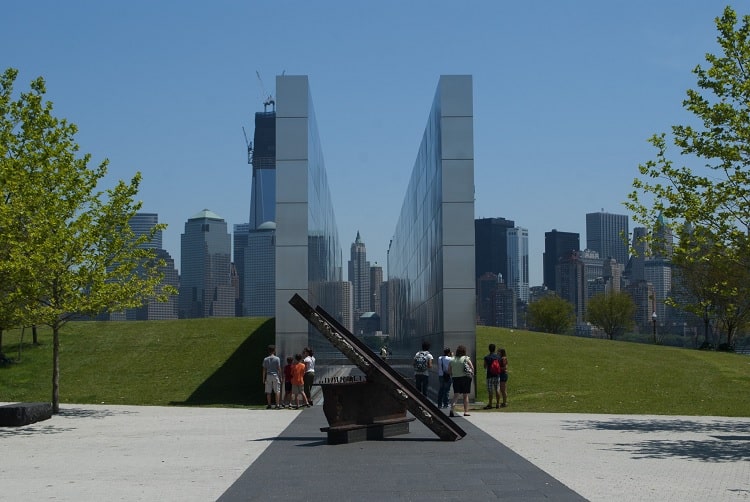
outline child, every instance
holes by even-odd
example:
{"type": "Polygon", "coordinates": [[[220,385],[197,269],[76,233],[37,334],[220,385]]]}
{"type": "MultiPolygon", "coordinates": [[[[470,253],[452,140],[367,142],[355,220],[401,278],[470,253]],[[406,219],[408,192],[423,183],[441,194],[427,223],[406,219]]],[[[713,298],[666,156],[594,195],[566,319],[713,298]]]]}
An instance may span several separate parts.
{"type": "Polygon", "coordinates": [[[295,396],[295,404],[294,409],[298,409],[300,406],[300,397],[304,400],[303,406],[309,406],[309,403],[304,393],[304,383],[305,365],[302,359],[302,355],[298,353],[295,356],[295,362],[292,366],[291,374],[292,392],[295,396]]]}
{"type": "Polygon", "coordinates": [[[292,408],[292,375],[293,363],[294,359],[290,355],[286,359],[286,364],[284,368],[283,374],[285,395],[284,396],[284,403],[282,407],[292,408]]]}

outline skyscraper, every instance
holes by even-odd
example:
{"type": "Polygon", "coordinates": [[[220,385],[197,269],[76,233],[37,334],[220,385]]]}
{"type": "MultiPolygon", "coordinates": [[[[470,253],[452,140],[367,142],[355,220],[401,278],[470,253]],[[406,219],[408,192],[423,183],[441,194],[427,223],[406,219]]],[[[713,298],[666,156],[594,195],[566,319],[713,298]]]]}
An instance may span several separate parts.
{"type": "MultiPolygon", "coordinates": [[[[178,314],[177,307],[177,295],[169,295],[166,302],[160,302],[153,298],[146,299],[141,307],[126,309],[122,312],[105,313],[99,316],[99,320],[155,320],[176,319],[178,314]]],[[[154,250],[154,258],[164,263],[157,268],[163,277],[161,282],[157,288],[157,293],[161,293],[167,285],[177,289],[179,285],[179,275],[174,265],[174,261],[168,252],[162,248],[162,231],[158,230],[147,242],[142,243],[140,247],[154,250]]],[[[129,225],[136,238],[150,234],[153,227],[158,224],[158,213],[152,213],[138,212],[129,221],[129,225]]]]}
{"type": "Polygon", "coordinates": [[[508,288],[515,291],[517,299],[525,303],[529,302],[529,257],[528,230],[524,228],[516,227],[507,230],[507,275],[505,278],[505,282],[508,288]]]}
{"type": "Polygon", "coordinates": [[[366,312],[371,312],[370,264],[366,259],[366,248],[358,230],[355,240],[351,245],[350,252],[350,260],[348,263],[348,280],[352,283],[353,293],[353,309],[355,324],[360,316],[366,312]]]}
{"type": "Polygon", "coordinates": [[[627,215],[621,215],[602,212],[586,214],[586,228],[587,248],[598,252],[601,259],[605,260],[609,258],[614,258],[619,264],[627,265],[629,256],[628,245],[629,232],[628,229],[628,219],[627,215]]]}
{"type": "Polygon", "coordinates": [[[515,227],[514,221],[503,218],[484,218],[475,220],[475,279],[487,272],[491,272],[496,275],[500,275],[504,278],[508,278],[508,231],[515,227]]]}
{"type": "Polygon", "coordinates": [[[252,316],[273,317],[275,313],[275,240],[276,226],[274,222],[265,222],[256,229],[250,230],[247,237],[247,246],[243,257],[245,276],[243,296],[244,300],[244,310],[243,315],[252,316]]]}
{"type": "Polygon", "coordinates": [[[256,229],[265,222],[276,221],[276,199],[275,195],[276,189],[276,111],[266,112],[256,112],[255,117],[255,127],[251,161],[252,165],[252,185],[250,215],[250,229],[256,229]]]}
{"type": "Polygon", "coordinates": [[[181,237],[181,280],[179,298],[180,318],[223,317],[233,317],[235,313],[234,289],[231,284],[230,273],[231,238],[227,231],[227,224],[221,217],[205,208],[185,222],[185,231],[181,237]]]}
{"type": "Polygon", "coordinates": [[[561,257],[569,257],[572,251],[580,251],[580,238],[578,233],[562,232],[554,230],[545,233],[545,250],[543,256],[543,278],[544,284],[550,290],[557,291],[556,284],[556,266],[561,257]]]}

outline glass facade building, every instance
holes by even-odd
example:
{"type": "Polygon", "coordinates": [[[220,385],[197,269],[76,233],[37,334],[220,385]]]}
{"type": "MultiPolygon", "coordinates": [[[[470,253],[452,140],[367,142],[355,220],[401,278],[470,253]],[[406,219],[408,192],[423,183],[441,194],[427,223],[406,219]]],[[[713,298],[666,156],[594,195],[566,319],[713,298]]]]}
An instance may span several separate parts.
{"type": "Polygon", "coordinates": [[[264,222],[275,221],[276,159],[276,111],[264,112],[255,113],[255,126],[252,159],[252,184],[250,216],[249,223],[251,229],[258,229],[264,222]]]}
{"type": "Polygon", "coordinates": [[[395,349],[411,352],[420,349],[422,341],[429,341],[434,351],[446,346],[454,350],[458,344],[466,345],[469,356],[476,359],[475,334],[475,276],[473,109],[472,77],[463,75],[441,76],[388,253],[389,308],[393,318],[389,320],[390,339],[395,349]]]}
{"type": "Polygon", "coordinates": [[[315,349],[330,347],[330,343],[310,327],[308,322],[287,303],[296,292],[314,306],[319,305],[335,316],[339,315],[342,288],[333,283],[341,283],[343,257],[337,229],[307,76],[288,76],[276,77],[276,238],[275,249],[276,269],[275,273],[276,335],[277,354],[282,355],[294,354],[309,345],[315,349]]]}
{"type": "Polygon", "coordinates": [[[181,236],[181,276],[179,292],[179,318],[228,317],[235,317],[235,292],[230,280],[231,238],[227,231],[227,223],[216,214],[206,209],[189,219],[185,224],[185,231],[181,236]]]}
{"type": "Polygon", "coordinates": [[[586,214],[586,230],[587,248],[598,252],[601,259],[605,260],[609,258],[613,258],[619,263],[625,265],[628,263],[629,254],[628,245],[629,232],[628,227],[628,216],[603,212],[586,214]]]}

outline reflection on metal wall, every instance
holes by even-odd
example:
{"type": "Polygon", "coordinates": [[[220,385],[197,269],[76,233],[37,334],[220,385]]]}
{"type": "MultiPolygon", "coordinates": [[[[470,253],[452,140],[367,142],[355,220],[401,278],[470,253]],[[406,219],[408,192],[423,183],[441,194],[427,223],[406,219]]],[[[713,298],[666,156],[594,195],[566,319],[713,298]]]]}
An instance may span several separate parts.
{"type": "Polygon", "coordinates": [[[418,348],[423,340],[429,341],[435,351],[447,345],[453,349],[460,344],[465,345],[471,355],[475,356],[474,215],[473,152],[473,100],[471,76],[441,76],[391,245],[388,254],[389,306],[393,317],[389,319],[389,333],[394,342],[411,350],[418,348]]]}

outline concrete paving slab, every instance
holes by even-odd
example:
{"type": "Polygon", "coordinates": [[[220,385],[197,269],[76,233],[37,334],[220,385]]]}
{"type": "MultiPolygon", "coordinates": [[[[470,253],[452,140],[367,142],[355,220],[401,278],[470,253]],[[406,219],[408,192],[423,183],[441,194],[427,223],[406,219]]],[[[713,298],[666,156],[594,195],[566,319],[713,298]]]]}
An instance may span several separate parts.
{"type": "MultiPolygon", "coordinates": [[[[473,495],[521,500],[550,497],[545,481],[535,490],[530,490],[525,475],[553,481],[553,486],[571,489],[558,492],[595,501],[625,500],[750,501],[750,418],[513,413],[506,410],[472,413],[471,417],[455,419],[470,435],[456,443],[440,442],[426,428],[414,425],[410,434],[378,442],[328,446],[319,428],[326,425],[320,407],[299,411],[63,404],[60,413],[45,421],[19,427],[0,427],[0,500],[86,500],[207,501],[230,496],[244,477],[259,485],[271,483],[282,486],[287,475],[281,466],[286,457],[262,463],[270,445],[287,445],[287,449],[332,454],[318,458],[322,471],[313,465],[295,466],[302,483],[321,494],[334,487],[347,487],[356,494],[371,486],[390,499],[420,500],[419,491],[414,491],[413,477],[431,487],[432,500],[465,500],[473,495]],[[435,474],[454,458],[440,453],[447,448],[477,468],[466,470],[459,485],[454,477],[435,474]],[[346,469],[357,465],[380,472],[394,480],[386,491],[381,476],[347,477],[346,469]],[[431,459],[429,463],[408,461],[409,444],[418,444],[431,459]],[[522,457],[514,469],[502,464],[514,454],[522,457]],[[366,458],[356,453],[367,448],[366,458]]],[[[341,496],[337,500],[355,500],[359,498],[341,496]]],[[[300,493],[291,489],[286,498],[300,493]]]]}

